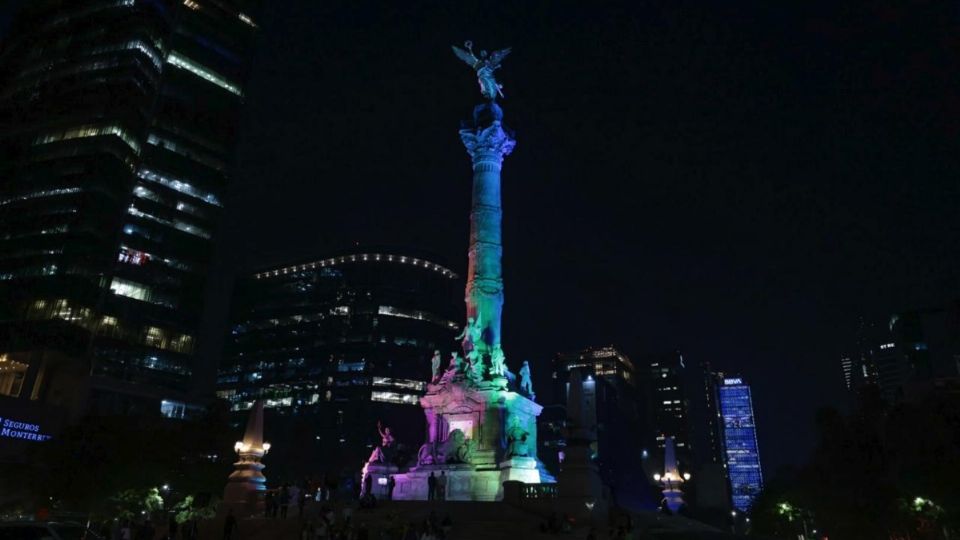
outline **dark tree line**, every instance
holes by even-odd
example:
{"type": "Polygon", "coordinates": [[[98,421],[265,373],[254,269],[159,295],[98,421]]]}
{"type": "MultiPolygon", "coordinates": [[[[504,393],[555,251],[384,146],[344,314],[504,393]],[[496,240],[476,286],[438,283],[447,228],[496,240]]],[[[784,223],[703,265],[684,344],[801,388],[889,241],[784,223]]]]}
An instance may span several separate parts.
{"type": "Polygon", "coordinates": [[[891,407],[884,404],[873,389],[864,391],[854,412],[846,416],[834,409],[822,409],[817,415],[818,444],[808,463],[798,469],[778,471],[755,503],[752,515],[755,534],[795,538],[798,532],[813,536],[813,529],[834,539],[924,539],[955,538],[960,532],[960,394],[932,393],[920,399],[901,402],[891,407]]]}

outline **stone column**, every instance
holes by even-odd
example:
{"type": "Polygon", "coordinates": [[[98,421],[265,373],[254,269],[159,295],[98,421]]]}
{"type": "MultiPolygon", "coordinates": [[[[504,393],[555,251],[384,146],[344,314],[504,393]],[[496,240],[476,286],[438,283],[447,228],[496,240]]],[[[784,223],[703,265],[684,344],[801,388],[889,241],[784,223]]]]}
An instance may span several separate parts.
{"type": "Polygon", "coordinates": [[[501,169],[503,158],[514,149],[516,142],[501,124],[502,110],[493,101],[475,108],[473,126],[459,130],[461,139],[472,159],[473,177],[468,271],[465,295],[467,316],[479,320],[483,330],[481,342],[473,344],[481,355],[488,354],[500,345],[501,312],[504,299],[501,263],[502,251],[501,228],[501,169]]]}
{"type": "Polygon", "coordinates": [[[266,488],[266,479],[262,472],[265,466],[261,461],[270,449],[270,444],[263,441],[263,400],[257,400],[251,410],[243,439],[235,444],[234,449],[238,456],[238,460],[234,465],[235,470],[229,477],[224,492],[222,511],[233,510],[238,516],[246,516],[258,512],[262,506],[262,493],[266,488]]]}

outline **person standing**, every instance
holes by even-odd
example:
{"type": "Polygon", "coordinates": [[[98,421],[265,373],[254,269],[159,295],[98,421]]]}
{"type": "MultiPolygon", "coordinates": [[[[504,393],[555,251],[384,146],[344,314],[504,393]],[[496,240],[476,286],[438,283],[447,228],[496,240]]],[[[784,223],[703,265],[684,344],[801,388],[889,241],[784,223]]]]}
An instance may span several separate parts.
{"type": "Polygon", "coordinates": [[[264,515],[265,518],[271,518],[273,514],[273,508],[275,501],[275,495],[273,490],[267,490],[265,494],[265,498],[264,515]]]}
{"type": "Polygon", "coordinates": [[[432,470],[427,480],[428,486],[428,500],[435,500],[436,496],[437,479],[432,470]]]}
{"type": "Polygon", "coordinates": [[[235,517],[232,509],[231,509],[225,519],[223,533],[223,540],[231,540],[234,531],[237,525],[237,521],[235,517]]]}
{"type": "Polygon", "coordinates": [[[363,485],[362,496],[368,497],[372,495],[373,475],[369,473],[366,473],[363,480],[363,485]]]}
{"type": "Polygon", "coordinates": [[[280,509],[280,515],[281,519],[286,519],[289,505],[290,501],[290,491],[285,483],[281,488],[279,497],[280,509]]]}
{"type": "Polygon", "coordinates": [[[387,500],[393,500],[393,493],[396,483],[394,475],[390,475],[388,479],[387,486],[387,500]]]}
{"type": "Polygon", "coordinates": [[[446,500],[447,478],[444,471],[442,471],[437,483],[438,485],[438,495],[439,500],[446,500]]]}
{"type": "MultiPolygon", "coordinates": [[[[290,503],[298,506],[298,509],[300,506],[299,500],[300,498],[300,488],[295,484],[289,486],[289,493],[290,503]]],[[[302,516],[302,512],[298,516],[298,517],[302,516]]]]}

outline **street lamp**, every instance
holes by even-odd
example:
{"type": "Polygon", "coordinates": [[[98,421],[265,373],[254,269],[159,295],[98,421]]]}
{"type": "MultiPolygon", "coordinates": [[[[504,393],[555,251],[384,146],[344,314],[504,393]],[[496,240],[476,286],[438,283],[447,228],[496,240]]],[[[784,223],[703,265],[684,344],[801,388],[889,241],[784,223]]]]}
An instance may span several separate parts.
{"type": "Polygon", "coordinates": [[[659,473],[655,473],[653,476],[654,480],[658,482],[660,481],[662,477],[661,476],[659,473]]]}
{"type": "Polygon", "coordinates": [[[684,473],[683,474],[683,478],[685,481],[689,481],[691,478],[691,474],[688,472],[684,473]]]}

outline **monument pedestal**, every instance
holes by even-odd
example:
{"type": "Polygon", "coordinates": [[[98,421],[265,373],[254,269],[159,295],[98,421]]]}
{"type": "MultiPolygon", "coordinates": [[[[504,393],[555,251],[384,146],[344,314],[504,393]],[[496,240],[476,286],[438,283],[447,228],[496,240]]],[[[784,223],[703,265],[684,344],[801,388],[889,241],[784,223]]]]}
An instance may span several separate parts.
{"type": "Polygon", "coordinates": [[[407,472],[395,475],[396,485],[393,498],[399,500],[427,500],[429,476],[446,478],[446,500],[477,501],[493,501],[503,499],[503,481],[512,480],[528,483],[553,482],[536,456],[536,419],[543,408],[524,395],[506,389],[502,381],[496,379],[475,384],[452,378],[443,384],[429,385],[428,394],[420,399],[428,424],[428,441],[420,448],[417,465],[407,472]]]}
{"type": "MultiPolygon", "coordinates": [[[[396,476],[399,470],[397,466],[388,464],[368,463],[363,470],[363,476],[364,480],[368,475],[371,477],[371,492],[378,500],[385,500],[388,495],[388,482],[390,476],[396,476]]],[[[396,495],[396,486],[393,494],[396,495]]]]}

